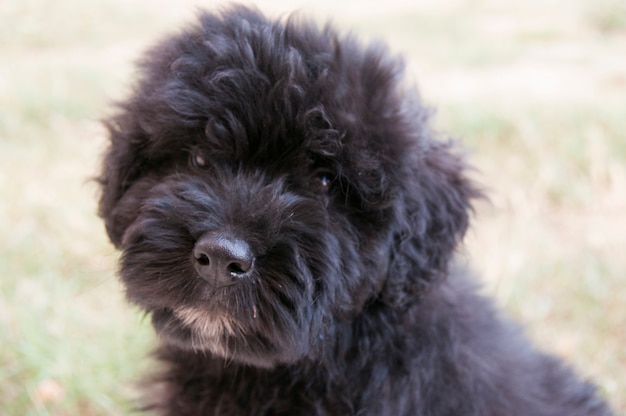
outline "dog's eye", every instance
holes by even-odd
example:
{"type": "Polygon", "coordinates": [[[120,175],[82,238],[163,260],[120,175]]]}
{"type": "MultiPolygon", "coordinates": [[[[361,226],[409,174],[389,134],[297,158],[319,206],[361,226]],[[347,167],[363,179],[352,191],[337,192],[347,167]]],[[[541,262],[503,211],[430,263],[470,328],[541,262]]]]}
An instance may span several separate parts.
{"type": "Polygon", "coordinates": [[[192,151],[190,154],[190,163],[193,167],[198,168],[202,168],[206,167],[206,160],[205,158],[200,152],[196,151],[192,151]]]}
{"type": "Polygon", "coordinates": [[[329,189],[331,186],[332,181],[331,180],[327,175],[321,175],[319,179],[321,186],[325,189],[329,189]]]}
{"type": "Polygon", "coordinates": [[[321,172],[317,174],[317,185],[320,193],[324,193],[330,195],[334,193],[335,188],[334,183],[335,185],[335,175],[330,172],[321,172]]]}

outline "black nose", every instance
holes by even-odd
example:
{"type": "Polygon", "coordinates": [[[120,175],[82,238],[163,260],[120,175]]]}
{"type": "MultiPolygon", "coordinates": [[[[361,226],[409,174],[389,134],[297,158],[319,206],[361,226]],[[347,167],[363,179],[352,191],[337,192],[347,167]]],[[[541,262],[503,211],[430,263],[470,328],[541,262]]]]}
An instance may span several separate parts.
{"type": "Polygon", "coordinates": [[[254,256],[248,244],[244,241],[225,234],[214,232],[208,232],[201,236],[196,242],[193,250],[194,266],[199,276],[208,282],[219,286],[232,284],[250,275],[254,267],[254,256]]]}

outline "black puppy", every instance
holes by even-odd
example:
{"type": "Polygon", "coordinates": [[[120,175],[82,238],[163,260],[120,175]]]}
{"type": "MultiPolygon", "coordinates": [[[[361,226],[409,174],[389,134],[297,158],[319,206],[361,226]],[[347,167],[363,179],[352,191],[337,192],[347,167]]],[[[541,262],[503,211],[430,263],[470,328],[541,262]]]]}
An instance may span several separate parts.
{"type": "Polygon", "coordinates": [[[363,48],[353,39],[296,19],[270,21],[255,10],[236,5],[218,14],[201,13],[198,24],[156,45],[140,63],[141,79],[117,115],[109,120],[110,144],[101,175],[100,211],[112,242],[122,250],[121,275],[129,300],[148,311],[161,340],[157,353],[164,366],[148,387],[146,408],[163,415],[521,415],[610,415],[590,384],[586,384],[554,357],[537,352],[511,324],[500,318],[489,301],[479,296],[468,274],[453,263],[453,255],[468,226],[472,200],[481,194],[465,175],[466,167],[453,143],[437,141],[428,126],[429,113],[420,103],[415,93],[402,87],[402,65],[379,44],[363,48]]]}

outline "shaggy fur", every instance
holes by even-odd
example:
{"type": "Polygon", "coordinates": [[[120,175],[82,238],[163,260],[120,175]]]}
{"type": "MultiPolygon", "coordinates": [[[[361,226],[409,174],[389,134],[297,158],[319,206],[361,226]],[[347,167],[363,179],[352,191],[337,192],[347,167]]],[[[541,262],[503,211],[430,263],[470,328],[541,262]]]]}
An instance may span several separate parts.
{"type": "Polygon", "coordinates": [[[131,96],[107,123],[111,140],[99,181],[102,187],[100,212],[111,240],[122,252],[120,274],[129,300],[147,311],[161,340],[156,354],[162,366],[147,384],[145,408],[159,415],[524,415],[610,415],[609,411],[588,384],[555,358],[536,351],[512,324],[505,322],[452,257],[467,228],[472,200],[481,194],[466,176],[467,168],[454,143],[437,140],[428,126],[429,114],[415,93],[402,85],[402,64],[378,44],[364,48],[352,37],[340,37],[329,27],[322,29],[295,17],[274,21],[249,8],[234,6],[216,14],[201,13],[197,24],[178,35],[164,39],[140,62],[140,79],[131,96]]]}

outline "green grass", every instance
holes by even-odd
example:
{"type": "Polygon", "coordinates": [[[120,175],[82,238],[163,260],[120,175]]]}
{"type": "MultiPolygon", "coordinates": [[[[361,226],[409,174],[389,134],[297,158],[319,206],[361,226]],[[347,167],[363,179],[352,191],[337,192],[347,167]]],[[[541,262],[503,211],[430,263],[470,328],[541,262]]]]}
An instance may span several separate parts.
{"type": "Polygon", "coordinates": [[[588,18],[588,22],[597,30],[604,33],[626,33],[626,3],[619,0],[600,0],[594,2],[587,7],[588,18]]]}
{"type": "MultiPolygon", "coordinates": [[[[626,413],[626,311],[623,305],[626,294],[626,146],[626,53],[623,46],[623,5],[617,1],[586,2],[565,0],[496,2],[455,0],[451,2],[367,3],[377,8],[350,15],[346,6],[330,1],[299,3],[319,16],[333,16],[340,26],[355,29],[365,37],[388,38],[394,51],[403,52],[427,102],[438,107],[435,126],[442,134],[462,138],[470,148],[478,179],[486,185],[492,202],[480,205],[464,252],[485,283],[485,292],[497,296],[504,308],[527,325],[529,333],[539,344],[573,362],[584,373],[594,378],[619,414],[626,413]]],[[[123,415],[131,413],[135,382],[151,362],[147,357],[154,338],[148,321],[126,303],[115,275],[117,254],[107,241],[101,221],[95,216],[97,191],[90,178],[97,174],[105,133],[97,121],[110,112],[110,101],[122,97],[133,77],[132,63],[141,49],[193,13],[192,2],[166,3],[156,8],[151,1],[6,0],[0,3],[0,387],[1,415],[123,415]]]]}

